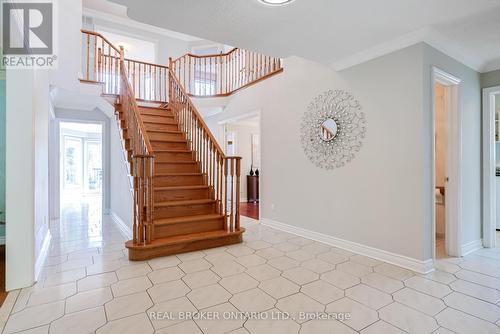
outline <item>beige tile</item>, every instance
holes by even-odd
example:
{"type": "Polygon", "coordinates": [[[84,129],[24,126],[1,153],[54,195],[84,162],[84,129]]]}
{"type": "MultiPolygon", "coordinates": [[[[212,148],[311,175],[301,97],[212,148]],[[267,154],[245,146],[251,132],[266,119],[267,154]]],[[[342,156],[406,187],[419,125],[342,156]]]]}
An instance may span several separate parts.
{"type": "Polygon", "coordinates": [[[435,269],[453,274],[457,272],[462,269],[457,265],[446,261],[440,260],[436,260],[434,264],[435,269]]]}
{"type": "Polygon", "coordinates": [[[356,334],[357,332],[352,329],[339,321],[335,320],[312,320],[302,324],[300,334],[356,334]]]}
{"type": "Polygon", "coordinates": [[[76,281],[86,276],[86,273],[85,268],[80,268],[74,270],[51,274],[47,276],[44,282],[44,287],[49,287],[63,284],[76,281]]]}
{"type": "Polygon", "coordinates": [[[222,279],[219,283],[222,286],[228,291],[233,294],[251,289],[252,289],[258,286],[259,282],[246,273],[243,273],[228,277],[222,279]]]}
{"type": "Polygon", "coordinates": [[[281,319],[277,318],[278,310],[274,309],[274,310],[263,312],[262,319],[253,318],[248,320],[245,324],[245,328],[252,334],[267,334],[271,333],[276,334],[297,334],[300,329],[300,325],[294,321],[290,319],[281,319]]]}
{"type": "Polygon", "coordinates": [[[316,259],[311,259],[305,261],[300,264],[300,266],[310,270],[319,274],[321,274],[335,269],[335,265],[332,264],[322,260],[316,259]]]}
{"type": "Polygon", "coordinates": [[[176,255],[181,261],[182,262],[187,262],[192,260],[199,259],[203,258],[206,254],[202,251],[195,251],[191,252],[178,254],[176,255]]]}
{"type": "Polygon", "coordinates": [[[384,263],[384,264],[377,266],[373,267],[374,272],[378,273],[391,278],[399,280],[405,280],[415,275],[414,274],[414,273],[409,270],[395,266],[390,264],[384,263]]]}
{"type": "Polygon", "coordinates": [[[368,275],[373,272],[372,268],[368,266],[354,262],[350,261],[339,264],[335,266],[337,270],[339,270],[343,271],[352,275],[360,278],[364,276],[368,275]]]}
{"type": "Polygon", "coordinates": [[[187,261],[180,264],[179,263],[179,268],[183,270],[186,273],[191,273],[199,271],[207,270],[208,269],[213,265],[204,259],[200,258],[201,259],[196,259],[187,261]]]}
{"type": "Polygon", "coordinates": [[[252,248],[242,245],[233,245],[235,246],[231,246],[225,251],[232,255],[236,257],[238,257],[248,255],[254,253],[254,251],[252,248]]]}
{"type": "Polygon", "coordinates": [[[65,315],[65,316],[51,323],[50,328],[50,334],[65,334],[69,333],[76,334],[85,334],[93,332],[106,323],[106,318],[103,307],[96,307],[98,308],[89,309],[65,315]]]}
{"type": "Polygon", "coordinates": [[[104,305],[107,302],[113,299],[113,296],[109,287],[104,287],[106,288],[101,288],[87,291],[85,292],[81,292],[66,299],[66,313],[70,313],[92,308],[104,305]]]}
{"type": "Polygon", "coordinates": [[[299,262],[286,256],[282,256],[284,257],[279,257],[268,260],[267,264],[279,270],[284,270],[299,266],[299,262]]]}
{"type": "Polygon", "coordinates": [[[144,312],[154,304],[147,293],[143,292],[144,293],[139,293],[116,298],[109,302],[105,304],[105,307],[108,320],[113,320],[126,317],[144,312]]]}
{"type": "Polygon", "coordinates": [[[205,260],[206,260],[214,265],[221,264],[233,261],[235,260],[235,257],[230,254],[226,252],[222,251],[223,252],[213,253],[205,256],[205,260]]]}
{"type": "Polygon", "coordinates": [[[250,255],[243,256],[236,259],[236,261],[247,268],[260,265],[265,263],[266,259],[254,254],[250,254],[250,255]]]}
{"type": "Polygon", "coordinates": [[[302,251],[303,250],[314,255],[315,255],[328,252],[330,251],[330,246],[320,243],[316,242],[315,243],[309,244],[302,247],[302,251]]]}
{"type": "Polygon", "coordinates": [[[350,261],[354,262],[367,266],[375,266],[383,264],[383,262],[372,258],[361,255],[354,255],[349,258],[350,261]]]}
{"type": "Polygon", "coordinates": [[[246,272],[248,274],[254,278],[259,281],[263,281],[269,279],[280,276],[281,272],[277,269],[268,265],[269,264],[264,264],[264,265],[253,267],[247,269],[246,272]]]}
{"type": "Polygon", "coordinates": [[[217,283],[221,278],[212,271],[210,270],[201,271],[187,274],[182,279],[191,289],[195,289],[201,287],[211,285],[217,283]]]}
{"type": "Polygon", "coordinates": [[[177,266],[181,262],[178,257],[177,257],[173,255],[172,256],[168,256],[156,258],[148,261],[148,263],[153,270],[163,269],[166,268],[173,267],[177,266]]]}
{"type": "Polygon", "coordinates": [[[433,334],[456,334],[456,332],[454,332],[443,327],[438,328],[435,332],[434,330],[433,334]]]}
{"type": "Polygon", "coordinates": [[[40,326],[48,324],[64,314],[64,301],[60,301],[55,303],[45,304],[27,308],[10,316],[4,329],[3,333],[7,334],[40,326]]]}
{"type": "Polygon", "coordinates": [[[319,280],[314,282],[307,284],[301,287],[300,291],[305,294],[319,302],[323,304],[327,304],[344,297],[344,291],[330,284],[329,284],[322,280],[319,280]]]}
{"type": "Polygon", "coordinates": [[[96,334],[114,334],[118,333],[123,334],[151,334],[155,331],[149,319],[145,313],[141,313],[136,315],[108,322],[106,325],[100,328],[96,332],[96,334]]]}
{"type": "Polygon", "coordinates": [[[300,285],[303,285],[319,279],[319,275],[316,273],[305,268],[301,267],[297,267],[291,269],[285,270],[282,274],[282,276],[300,285]]]}
{"type": "Polygon", "coordinates": [[[249,242],[245,245],[255,250],[259,250],[273,246],[269,243],[261,240],[257,240],[255,241],[249,242]]]}
{"type": "Polygon", "coordinates": [[[314,254],[312,254],[301,249],[286,253],[286,257],[287,256],[290,258],[300,262],[308,260],[314,258],[314,254]]]}
{"type": "Polygon", "coordinates": [[[462,334],[468,334],[473,333],[477,334],[496,333],[500,333],[500,328],[493,324],[460,311],[451,308],[447,308],[437,315],[436,314],[436,318],[439,324],[440,325],[457,333],[462,334]]]}
{"type": "Polygon", "coordinates": [[[491,288],[496,289],[500,289],[500,279],[490,276],[475,272],[466,270],[459,270],[455,275],[457,278],[470,282],[485,286],[491,288]]]}
{"type": "Polygon", "coordinates": [[[277,277],[272,279],[264,281],[259,284],[259,288],[267,293],[273,297],[277,299],[285,297],[293,294],[299,292],[300,286],[283,277],[277,277]]]}
{"type": "MultiPolygon", "coordinates": [[[[181,298],[170,300],[156,304],[150,309],[149,309],[147,313],[153,325],[156,330],[177,324],[186,321],[180,316],[188,311],[193,313],[198,311],[190,301],[185,297],[181,297],[181,298]]],[[[180,332],[183,334],[188,332],[180,332]]],[[[175,331],[171,332],[175,334],[175,331]]]]}
{"type": "Polygon", "coordinates": [[[181,279],[184,275],[185,275],[183,271],[178,268],[179,267],[173,266],[175,267],[169,267],[162,269],[155,270],[153,271],[147,275],[153,283],[153,284],[157,284],[172,281],[181,279]]]}
{"type": "Polygon", "coordinates": [[[263,258],[268,259],[279,257],[283,256],[285,254],[284,252],[273,247],[269,247],[269,248],[262,249],[257,251],[255,254],[263,258]]]}
{"type": "Polygon", "coordinates": [[[226,334],[251,334],[244,328],[241,328],[237,329],[226,334]]]}
{"type": "Polygon", "coordinates": [[[218,319],[199,319],[195,320],[196,324],[201,328],[204,334],[221,334],[226,333],[239,328],[243,326],[245,319],[238,317],[240,318],[234,316],[238,314],[238,310],[234,306],[229,303],[225,303],[219,305],[203,309],[203,312],[207,312],[208,315],[212,312],[220,318],[218,319]]]}
{"type": "Polygon", "coordinates": [[[310,244],[314,242],[313,240],[301,237],[294,237],[289,239],[288,238],[288,242],[302,246],[304,246],[310,244]]]}
{"type": "Polygon", "coordinates": [[[358,331],[372,324],[379,320],[378,317],[377,312],[362,304],[348,298],[343,298],[326,305],[326,313],[338,313],[347,315],[347,314],[351,315],[341,321],[350,327],[358,331]]]}
{"type": "Polygon", "coordinates": [[[403,331],[398,328],[391,325],[383,321],[379,321],[375,323],[366,328],[359,333],[364,334],[404,334],[407,333],[403,331]]]}
{"type": "Polygon", "coordinates": [[[231,296],[232,295],[219,285],[215,284],[213,285],[207,286],[193,290],[187,294],[188,299],[191,301],[196,308],[201,309],[209,307],[226,302],[228,301],[231,296]]]}
{"type": "Polygon", "coordinates": [[[348,257],[342,254],[336,253],[338,252],[328,251],[330,252],[323,253],[318,255],[317,258],[332,264],[339,264],[348,261],[348,257]]]}
{"type": "Polygon", "coordinates": [[[344,272],[338,270],[335,270],[325,273],[320,276],[322,280],[324,280],[333,285],[341,289],[346,289],[351,287],[360,283],[360,279],[354,276],[344,272]]]}
{"type": "Polygon", "coordinates": [[[76,284],[73,282],[69,283],[52,287],[36,289],[30,294],[27,306],[32,306],[49,303],[57,301],[62,300],[76,293],[76,284]]]}
{"type": "Polygon", "coordinates": [[[161,329],[155,332],[155,334],[203,334],[201,330],[199,328],[194,321],[190,320],[186,321],[176,324],[172,326],[161,329]]]}
{"type": "Polygon", "coordinates": [[[297,323],[302,323],[308,320],[301,317],[301,313],[313,313],[324,312],[325,306],[304,294],[299,292],[299,293],[281,299],[280,298],[276,304],[276,308],[284,312],[288,312],[292,316],[297,323]]]}
{"type": "Polygon", "coordinates": [[[185,296],[191,290],[184,282],[180,280],[175,281],[167,282],[166,283],[156,284],[148,290],[148,292],[154,302],[156,303],[172,299],[176,299],[180,297],[185,296]]]}
{"type": "Polygon", "coordinates": [[[111,272],[113,272],[117,270],[123,266],[122,262],[118,260],[111,260],[113,261],[109,261],[99,262],[94,264],[86,267],[87,269],[87,274],[89,275],[93,275],[111,272]]]}
{"type": "Polygon", "coordinates": [[[449,306],[453,308],[464,312],[482,319],[494,323],[500,319],[500,309],[497,305],[486,302],[463,294],[456,292],[454,292],[444,298],[444,302],[449,306]]]}
{"type": "Polygon", "coordinates": [[[473,283],[462,280],[453,281],[449,286],[454,290],[473,297],[483,300],[487,302],[497,304],[500,300],[500,292],[497,290],[489,288],[473,283]]]}
{"type": "Polygon", "coordinates": [[[292,243],[287,242],[283,242],[275,245],[273,247],[283,252],[289,252],[300,249],[300,246],[292,243]]]}
{"type": "Polygon", "coordinates": [[[148,264],[146,263],[142,263],[140,264],[135,264],[128,266],[123,267],[116,271],[116,274],[120,280],[121,280],[143,276],[145,276],[152,271],[148,264]]]}
{"type": "Polygon", "coordinates": [[[115,273],[111,272],[112,273],[107,273],[89,276],[82,279],[77,282],[78,290],[80,292],[91,290],[108,286],[117,281],[117,277],[115,273]]]}
{"type": "Polygon", "coordinates": [[[452,274],[443,271],[437,270],[434,271],[424,275],[419,275],[422,277],[428,279],[445,284],[448,284],[458,279],[452,274]]]}
{"type": "Polygon", "coordinates": [[[391,295],[363,284],[360,284],[346,290],[345,291],[345,295],[350,298],[371,308],[377,310],[393,302],[391,295]]]}
{"type": "Polygon", "coordinates": [[[46,325],[44,326],[43,326],[31,329],[24,331],[18,332],[15,334],[48,334],[50,325],[46,325]]]}
{"type": "Polygon", "coordinates": [[[246,268],[240,264],[233,261],[231,262],[216,265],[211,268],[211,270],[221,277],[226,277],[235,275],[244,272],[246,268]]]}
{"type": "Polygon", "coordinates": [[[141,277],[133,278],[119,281],[111,285],[111,288],[114,296],[117,297],[136,293],[145,291],[153,285],[146,275],[141,277]]]}
{"type": "Polygon", "coordinates": [[[398,291],[393,294],[394,300],[400,303],[432,316],[436,315],[446,307],[444,303],[441,299],[436,298],[424,293],[419,292],[410,288],[405,288],[398,291]]]}
{"type": "Polygon", "coordinates": [[[381,319],[399,328],[411,333],[430,333],[439,327],[436,322],[432,317],[396,302],[379,310],[379,315],[381,319]]]}
{"type": "Polygon", "coordinates": [[[385,292],[388,293],[392,293],[405,287],[404,286],[403,282],[377,273],[373,273],[368,275],[361,278],[361,282],[367,285],[385,292]]]}
{"type": "Polygon", "coordinates": [[[268,310],[274,307],[276,301],[270,296],[261,290],[257,288],[235,294],[229,301],[242,312],[259,312],[263,311],[268,310]]]}
{"type": "Polygon", "coordinates": [[[407,287],[411,287],[413,289],[427,294],[438,298],[442,298],[452,292],[450,288],[446,285],[430,280],[418,276],[414,276],[404,282],[407,287]]]}

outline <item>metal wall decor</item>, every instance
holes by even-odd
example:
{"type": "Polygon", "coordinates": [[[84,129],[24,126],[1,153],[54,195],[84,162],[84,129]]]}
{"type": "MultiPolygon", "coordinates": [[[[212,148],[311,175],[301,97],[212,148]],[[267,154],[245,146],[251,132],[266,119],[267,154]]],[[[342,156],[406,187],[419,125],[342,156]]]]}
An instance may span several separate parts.
{"type": "Polygon", "coordinates": [[[355,153],[360,150],[366,131],[366,121],[365,116],[358,101],[349,93],[342,90],[329,90],[318,96],[311,102],[303,116],[301,128],[301,140],[302,146],[307,157],[318,167],[330,170],[336,168],[343,167],[355,157],[355,153]]]}

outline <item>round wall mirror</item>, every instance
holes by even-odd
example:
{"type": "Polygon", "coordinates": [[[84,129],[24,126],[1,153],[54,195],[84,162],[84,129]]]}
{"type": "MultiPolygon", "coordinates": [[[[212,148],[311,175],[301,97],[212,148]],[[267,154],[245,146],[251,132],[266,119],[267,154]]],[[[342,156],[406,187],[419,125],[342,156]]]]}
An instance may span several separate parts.
{"type": "Polygon", "coordinates": [[[327,142],[332,141],[336,136],[338,131],[338,127],[336,122],[334,119],[328,118],[321,125],[321,139],[327,142]]]}

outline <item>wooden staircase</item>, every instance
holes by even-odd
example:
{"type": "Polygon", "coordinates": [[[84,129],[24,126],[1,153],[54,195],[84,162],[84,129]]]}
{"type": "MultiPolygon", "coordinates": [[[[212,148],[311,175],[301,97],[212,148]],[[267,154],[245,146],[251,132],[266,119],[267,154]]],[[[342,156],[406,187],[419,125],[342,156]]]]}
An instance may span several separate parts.
{"type": "Polygon", "coordinates": [[[239,210],[241,157],[227,157],[191,100],[191,96],[226,96],[282,71],[281,60],[238,49],[234,49],[226,54],[198,56],[188,54],[175,60],[170,59],[169,66],[152,64],[125,58],[123,48],[117,48],[99,33],[83,30],[85,52],[82,82],[102,84],[104,96],[113,100],[133,180],[134,214],[132,231],[133,239],[126,242],[130,260],[144,260],[156,257],[237,243],[241,242],[245,229],[241,227],[239,210]],[[201,79],[204,90],[194,89],[201,79]]]}

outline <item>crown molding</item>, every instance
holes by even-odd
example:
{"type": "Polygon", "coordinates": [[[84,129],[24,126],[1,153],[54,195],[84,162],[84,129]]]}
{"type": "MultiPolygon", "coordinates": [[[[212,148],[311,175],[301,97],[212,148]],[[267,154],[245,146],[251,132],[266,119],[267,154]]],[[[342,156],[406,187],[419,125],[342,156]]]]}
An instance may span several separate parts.
{"type": "Polygon", "coordinates": [[[455,42],[444,36],[436,30],[430,27],[426,27],[412,32],[387,42],[382,43],[332,63],[331,66],[335,71],[341,71],[349,68],[405,48],[420,43],[425,43],[454,59],[476,71],[482,73],[500,68],[500,61],[485,63],[460,46],[455,42]]]}
{"type": "Polygon", "coordinates": [[[134,28],[160,35],[178,39],[190,42],[202,40],[203,39],[199,38],[185,34],[165,29],[147,24],[136,21],[131,19],[118,16],[102,12],[92,9],[84,7],[83,10],[83,16],[85,16],[102,20],[134,28]]]}

